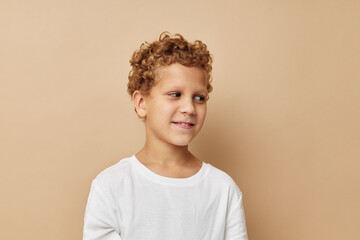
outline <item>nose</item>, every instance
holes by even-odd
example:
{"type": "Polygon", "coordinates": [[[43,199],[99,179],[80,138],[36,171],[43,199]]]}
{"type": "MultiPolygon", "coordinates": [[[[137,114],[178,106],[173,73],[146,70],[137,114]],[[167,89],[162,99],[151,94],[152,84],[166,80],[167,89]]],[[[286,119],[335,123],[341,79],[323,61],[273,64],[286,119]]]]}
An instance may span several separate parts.
{"type": "Polygon", "coordinates": [[[196,114],[196,110],[194,104],[193,99],[183,99],[181,102],[179,109],[179,112],[183,114],[195,115],[196,114]]]}

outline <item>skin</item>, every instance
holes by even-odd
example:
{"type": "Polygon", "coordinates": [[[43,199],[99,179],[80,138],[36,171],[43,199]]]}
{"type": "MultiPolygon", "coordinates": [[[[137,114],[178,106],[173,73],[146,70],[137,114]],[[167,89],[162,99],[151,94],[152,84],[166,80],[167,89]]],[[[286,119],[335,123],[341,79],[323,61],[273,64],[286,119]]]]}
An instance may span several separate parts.
{"type": "Polygon", "coordinates": [[[134,105],[139,116],[144,119],[146,132],[146,140],[144,146],[136,155],[139,161],[151,170],[156,173],[163,176],[177,178],[184,178],[192,176],[201,168],[202,162],[189,152],[188,146],[192,139],[195,137],[202,127],[206,116],[206,106],[207,96],[206,79],[205,74],[202,69],[195,67],[187,67],[176,63],[158,69],[156,81],[149,94],[143,94],[136,90],[133,95],[133,99],[134,105]]]}

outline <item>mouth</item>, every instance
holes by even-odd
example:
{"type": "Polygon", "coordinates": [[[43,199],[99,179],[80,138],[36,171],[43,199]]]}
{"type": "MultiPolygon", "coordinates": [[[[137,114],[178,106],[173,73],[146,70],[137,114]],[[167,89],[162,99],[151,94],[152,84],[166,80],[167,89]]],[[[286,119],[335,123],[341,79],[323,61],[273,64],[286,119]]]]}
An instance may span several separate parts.
{"type": "Polygon", "coordinates": [[[174,122],[172,123],[182,128],[189,129],[195,125],[195,124],[187,122],[174,122]]]}

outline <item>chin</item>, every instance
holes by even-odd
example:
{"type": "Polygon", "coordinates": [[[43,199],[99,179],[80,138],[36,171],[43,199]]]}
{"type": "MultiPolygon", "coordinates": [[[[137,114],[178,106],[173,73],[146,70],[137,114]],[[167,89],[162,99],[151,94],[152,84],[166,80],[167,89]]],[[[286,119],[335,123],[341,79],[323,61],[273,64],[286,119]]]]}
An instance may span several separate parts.
{"type": "Polygon", "coordinates": [[[189,145],[192,139],[186,139],[180,140],[180,139],[177,141],[173,141],[173,142],[172,144],[176,146],[182,147],[187,146],[189,145]]]}
{"type": "Polygon", "coordinates": [[[174,144],[175,146],[180,147],[185,147],[189,145],[189,141],[188,143],[174,144]]]}

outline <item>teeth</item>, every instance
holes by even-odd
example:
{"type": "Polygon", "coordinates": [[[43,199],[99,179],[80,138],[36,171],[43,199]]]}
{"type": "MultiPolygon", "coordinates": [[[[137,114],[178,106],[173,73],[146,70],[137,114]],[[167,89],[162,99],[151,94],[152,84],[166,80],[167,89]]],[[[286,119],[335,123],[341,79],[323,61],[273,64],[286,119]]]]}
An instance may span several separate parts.
{"type": "Polygon", "coordinates": [[[177,124],[184,126],[192,126],[192,124],[191,123],[177,122],[177,124]]]}

